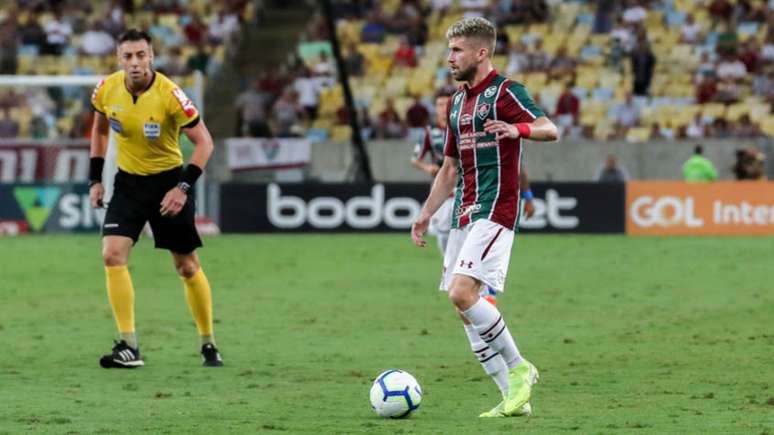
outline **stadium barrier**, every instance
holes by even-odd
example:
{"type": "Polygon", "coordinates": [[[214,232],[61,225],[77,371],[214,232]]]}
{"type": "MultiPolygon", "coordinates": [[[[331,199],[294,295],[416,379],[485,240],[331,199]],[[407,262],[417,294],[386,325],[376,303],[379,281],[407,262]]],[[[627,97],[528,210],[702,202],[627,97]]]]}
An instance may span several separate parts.
{"type": "MultiPolygon", "coordinates": [[[[220,191],[220,227],[225,232],[290,232],[325,231],[342,232],[375,231],[408,231],[430,189],[428,184],[387,183],[370,185],[336,184],[222,184],[220,191]]],[[[613,233],[623,233],[625,220],[624,211],[624,184],[566,183],[533,183],[532,188],[535,195],[536,216],[521,222],[521,230],[527,232],[613,233]]]]}
{"type": "MultiPolygon", "coordinates": [[[[530,233],[623,233],[634,235],[774,235],[774,182],[721,182],[698,184],[675,182],[638,181],[623,184],[575,183],[532,183],[536,212],[532,218],[520,220],[520,231],[530,233]]],[[[430,187],[424,183],[393,183],[366,185],[343,184],[244,184],[226,183],[218,187],[220,227],[226,232],[407,232],[430,187]]],[[[46,184],[10,183],[0,185],[0,235],[46,232],[98,232],[105,212],[90,208],[87,183],[46,184]]],[[[196,222],[202,232],[213,233],[205,228],[217,226],[207,219],[196,222]]]]}
{"type": "Polygon", "coordinates": [[[627,183],[626,204],[627,214],[626,233],[632,235],[774,235],[774,182],[730,182],[694,183],[641,181],[627,183]]]}

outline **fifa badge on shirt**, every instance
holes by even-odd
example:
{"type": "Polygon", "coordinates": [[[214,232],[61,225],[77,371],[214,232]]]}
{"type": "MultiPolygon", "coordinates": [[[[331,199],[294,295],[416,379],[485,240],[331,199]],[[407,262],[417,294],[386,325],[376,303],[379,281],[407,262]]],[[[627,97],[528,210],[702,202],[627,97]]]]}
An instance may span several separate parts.
{"type": "Polygon", "coordinates": [[[121,122],[118,119],[110,117],[108,119],[111,129],[120,134],[123,134],[123,130],[121,122]]]}
{"type": "Polygon", "coordinates": [[[143,132],[144,130],[144,136],[148,139],[152,140],[156,139],[160,136],[161,128],[159,123],[152,122],[148,122],[144,124],[143,132]]]}

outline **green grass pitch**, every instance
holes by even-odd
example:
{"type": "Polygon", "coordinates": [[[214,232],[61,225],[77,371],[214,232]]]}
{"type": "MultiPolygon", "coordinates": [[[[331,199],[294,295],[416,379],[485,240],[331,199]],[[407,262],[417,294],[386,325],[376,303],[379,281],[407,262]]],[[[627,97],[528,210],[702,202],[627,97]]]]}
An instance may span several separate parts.
{"type": "Polygon", "coordinates": [[[200,256],[214,289],[216,336],[227,366],[221,369],[201,368],[196,333],[169,255],[142,239],[129,260],[136,291],[138,332],[147,367],[131,371],[103,370],[98,365],[99,356],[109,350],[116,333],[106,296],[98,235],[0,237],[0,434],[35,433],[85,434],[90,433],[392,433],[415,434],[534,433],[711,433],[774,434],[774,283],[772,238],[649,238],[518,235],[505,291],[498,303],[522,352],[541,370],[541,383],[534,388],[532,417],[481,421],[476,416],[498,402],[498,391],[471,354],[461,326],[444,294],[436,291],[441,262],[435,247],[414,249],[407,234],[397,235],[276,235],[224,236],[207,239],[200,256]],[[419,411],[406,420],[383,420],[374,415],[367,400],[371,381],[380,371],[396,366],[415,375],[426,393],[419,411]]]}

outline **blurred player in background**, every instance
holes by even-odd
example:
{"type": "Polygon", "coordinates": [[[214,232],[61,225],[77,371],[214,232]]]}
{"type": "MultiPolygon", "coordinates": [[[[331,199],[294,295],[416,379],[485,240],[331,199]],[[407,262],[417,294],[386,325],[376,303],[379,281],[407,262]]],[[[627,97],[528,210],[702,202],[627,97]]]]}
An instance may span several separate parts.
{"type": "Polygon", "coordinates": [[[449,50],[448,61],[453,77],[465,85],[451,97],[445,137],[444,161],[436,176],[430,193],[412,228],[412,240],[419,246],[427,246],[423,236],[433,215],[456,187],[452,227],[444,260],[444,275],[441,287],[449,292],[449,297],[466,324],[465,329],[474,352],[484,368],[501,390],[504,399],[490,411],[482,413],[480,417],[497,417],[523,415],[531,412],[530,400],[532,387],[538,376],[536,368],[522,357],[498,309],[479,295],[481,286],[486,285],[498,291],[503,291],[514,234],[520,219],[520,191],[519,174],[523,138],[541,141],[557,140],[558,129],[535,104],[523,86],[500,75],[493,69],[492,64],[496,34],[494,26],[486,19],[475,17],[463,19],[452,25],[447,32],[449,50]]]}
{"type": "Polygon", "coordinates": [[[147,33],[133,29],[120,36],[117,52],[122,70],[110,75],[97,85],[91,99],[95,114],[91,141],[90,200],[93,207],[103,207],[102,173],[110,128],[115,132],[118,172],[115,178],[114,191],[103,224],[103,254],[108,295],[120,336],[111,353],[100,358],[100,365],[105,368],[135,368],[145,365],[140,353],[135,330],[134,291],[127,264],[129,255],[146,222],[150,223],[156,247],[170,250],[175,267],[183,282],[186,297],[201,338],[201,352],[204,366],[221,366],[222,361],[214,342],[210,285],[201,268],[195,249],[202,245],[194,223],[195,207],[191,189],[202,172],[213,150],[213,141],[195,106],[171,80],[152,69],[153,53],[151,38],[147,33]],[[184,169],[179,143],[181,129],[196,146],[188,164],[184,169]]]}

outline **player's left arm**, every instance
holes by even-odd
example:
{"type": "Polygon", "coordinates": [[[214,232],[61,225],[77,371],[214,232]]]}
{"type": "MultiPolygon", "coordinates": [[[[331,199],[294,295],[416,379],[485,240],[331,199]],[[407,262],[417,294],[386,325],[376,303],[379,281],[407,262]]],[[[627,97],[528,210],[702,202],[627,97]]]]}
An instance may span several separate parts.
{"type": "Polygon", "coordinates": [[[161,203],[161,207],[160,212],[162,216],[172,217],[176,215],[181,211],[187,200],[189,190],[203,172],[212,153],[214,148],[214,144],[211,135],[206,126],[203,120],[199,119],[192,127],[180,129],[196,145],[187,165],[183,171],[180,181],[177,186],[168,191],[161,203]]]}
{"type": "Polygon", "coordinates": [[[496,140],[525,138],[537,141],[553,141],[559,139],[559,132],[556,126],[535,103],[525,87],[514,82],[509,82],[497,102],[497,120],[488,119],[485,123],[485,132],[496,135],[496,140]]]}

